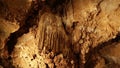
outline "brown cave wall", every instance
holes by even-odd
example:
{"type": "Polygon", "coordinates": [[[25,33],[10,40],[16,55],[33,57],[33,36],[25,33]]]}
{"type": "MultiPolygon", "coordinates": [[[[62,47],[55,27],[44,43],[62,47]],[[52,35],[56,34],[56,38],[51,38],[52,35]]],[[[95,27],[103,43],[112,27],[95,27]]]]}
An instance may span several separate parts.
{"type": "Polygon", "coordinates": [[[94,68],[105,68],[114,67],[119,68],[120,66],[119,55],[119,45],[120,17],[120,1],[118,0],[32,0],[16,0],[12,1],[2,0],[0,2],[0,57],[0,65],[1,67],[10,68],[89,68],[87,67],[94,68]]]}

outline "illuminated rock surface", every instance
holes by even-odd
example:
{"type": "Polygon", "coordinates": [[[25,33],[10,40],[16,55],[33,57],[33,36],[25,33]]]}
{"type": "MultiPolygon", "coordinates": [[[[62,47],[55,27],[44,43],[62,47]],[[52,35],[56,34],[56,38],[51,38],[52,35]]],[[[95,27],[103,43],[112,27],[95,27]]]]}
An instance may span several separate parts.
{"type": "Polygon", "coordinates": [[[120,56],[119,52],[120,46],[120,40],[119,42],[120,36],[119,34],[120,30],[120,1],[118,0],[32,0],[12,0],[14,1],[1,0],[0,3],[0,57],[0,68],[4,67],[5,68],[89,68],[119,68],[120,66],[120,56]]]}

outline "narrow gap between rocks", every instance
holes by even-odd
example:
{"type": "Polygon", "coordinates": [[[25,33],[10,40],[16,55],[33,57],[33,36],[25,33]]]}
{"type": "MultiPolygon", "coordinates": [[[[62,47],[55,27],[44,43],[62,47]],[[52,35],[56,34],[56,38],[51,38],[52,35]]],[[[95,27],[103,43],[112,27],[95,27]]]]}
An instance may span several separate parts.
{"type": "Polygon", "coordinates": [[[12,50],[13,52],[14,47],[17,42],[17,39],[24,34],[29,32],[29,28],[35,25],[37,25],[36,20],[37,22],[37,18],[39,14],[38,14],[40,9],[37,7],[39,7],[38,4],[36,4],[33,2],[29,11],[27,15],[26,14],[26,18],[25,21],[21,22],[23,24],[20,24],[20,26],[19,30],[18,30],[10,35],[8,39],[9,39],[6,44],[8,51],[9,54],[11,54],[12,50]]]}

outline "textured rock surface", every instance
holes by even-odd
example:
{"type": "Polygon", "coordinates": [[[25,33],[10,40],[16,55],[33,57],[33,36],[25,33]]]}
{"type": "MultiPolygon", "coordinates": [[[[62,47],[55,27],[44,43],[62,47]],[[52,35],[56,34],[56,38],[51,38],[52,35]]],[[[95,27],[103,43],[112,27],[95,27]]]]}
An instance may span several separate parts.
{"type": "Polygon", "coordinates": [[[10,33],[12,33],[18,30],[19,29],[19,25],[15,22],[12,22],[12,23],[8,21],[6,21],[6,20],[1,18],[0,21],[0,49],[4,48],[4,46],[7,40],[10,35],[10,33]],[[9,29],[9,30],[8,31],[8,29],[9,29]]]}
{"type": "Polygon", "coordinates": [[[107,64],[106,65],[110,68],[114,66],[117,68],[119,68],[120,66],[120,54],[118,53],[120,48],[120,42],[115,42],[111,44],[106,46],[100,50],[100,53],[102,57],[104,57],[107,62],[107,64]]]}
{"type": "Polygon", "coordinates": [[[111,67],[119,68],[120,66],[119,46],[120,18],[120,1],[118,0],[12,0],[14,1],[1,0],[0,3],[0,15],[0,67],[11,68],[89,68],[87,67],[94,68],[113,68],[111,67]]]}
{"type": "Polygon", "coordinates": [[[15,0],[11,1],[5,0],[1,0],[0,3],[0,10],[1,8],[0,13],[1,13],[0,16],[1,18],[1,16],[6,19],[10,21],[14,21],[15,20],[20,21],[24,19],[31,6],[32,2],[32,0],[15,0]]]}

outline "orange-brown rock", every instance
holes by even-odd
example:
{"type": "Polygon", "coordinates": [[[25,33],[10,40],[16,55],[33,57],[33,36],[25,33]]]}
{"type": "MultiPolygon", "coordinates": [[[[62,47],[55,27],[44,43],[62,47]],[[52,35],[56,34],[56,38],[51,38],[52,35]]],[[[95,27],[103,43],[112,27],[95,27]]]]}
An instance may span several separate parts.
{"type": "Polygon", "coordinates": [[[5,0],[1,0],[0,3],[0,57],[0,66],[3,67],[7,68],[11,67],[20,68],[89,68],[87,67],[96,68],[104,68],[115,67],[115,66],[119,68],[120,66],[119,47],[119,43],[120,21],[120,1],[118,0],[15,0],[11,1],[5,0]]]}

